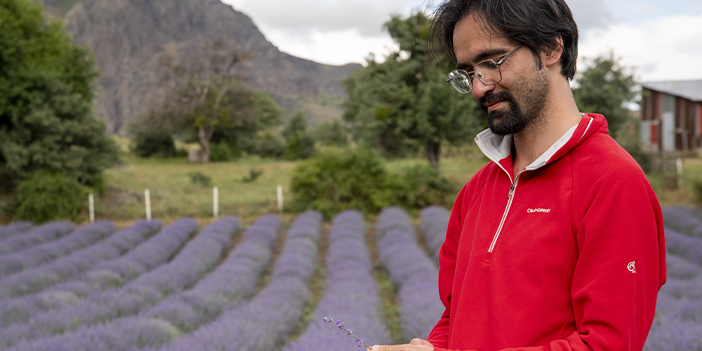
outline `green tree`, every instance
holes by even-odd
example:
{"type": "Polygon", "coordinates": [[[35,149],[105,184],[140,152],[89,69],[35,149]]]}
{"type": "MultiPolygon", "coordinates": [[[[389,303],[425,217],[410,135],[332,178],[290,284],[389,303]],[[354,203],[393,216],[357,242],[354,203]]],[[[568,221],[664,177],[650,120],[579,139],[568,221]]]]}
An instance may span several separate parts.
{"type": "Polygon", "coordinates": [[[300,111],[296,111],[290,116],[289,120],[282,133],[286,140],[285,153],[286,158],[291,160],[304,159],[311,157],[314,153],[315,139],[307,132],[307,120],[305,114],[300,111]]]}
{"type": "Polygon", "coordinates": [[[26,179],[33,171],[42,170],[61,172],[84,185],[95,185],[101,181],[102,171],[117,161],[117,147],[107,134],[103,123],[92,116],[91,105],[93,97],[93,80],[97,75],[93,63],[86,50],[73,45],[63,31],[61,22],[46,23],[42,13],[42,7],[26,0],[0,0],[0,183],[7,190],[13,190],[19,180],[26,179]]]}
{"type": "Polygon", "coordinates": [[[611,53],[592,59],[589,65],[576,76],[577,87],[573,89],[574,98],[581,112],[596,113],[603,114],[607,120],[610,135],[616,138],[620,128],[629,119],[630,111],[625,107],[626,103],[634,102],[637,97],[635,86],[634,76],[630,69],[624,67],[615,56],[611,53]]]}
{"type": "Polygon", "coordinates": [[[315,138],[322,146],[333,146],[342,148],[349,145],[348,134],[347,130],[339,120],[326,120],[317,125],[314,132],[315,138]]]}
{"type": "Polygon", "coordinates": [[[131,148],[131,152],[137,156],[142,157],[149,157],[153,156],[166,157],[173,157],[177,154],[173,137],[175,133],[174,124],[169,114],[152,110],[147,113],[142,115],[135,120],[127,125],[127,131],[130,138],[133,142],[131,148]]]}
{"type": "Polygon", "coordinates": [[[280,119],[280,108],[269,95],[243,87],[240,83],[241,79],[235,72],[235,67],[249,59],[249,54],[240,50],[237,43],[223,40],[203,41],[198,48],[182,55],[161,57],[161,84],[172,87],[172,93],[165,97],[161,109],[170,115],[177,131],[187,135],[189,130],[195,129],[198,141],[201,147],[200,162],[210,162],[210,143],[225,141],[239,152],[242,147],[253,152],[257,145],[252,139],[261,128],[277,125],[280,119]]]}
{"type": "Polygon", "coordinates": [[[259,134],[256,153],[262,157],[275,158],[279,158],[284,154],[285,150],[285,144],[283,138],[279,135],[270,130],[267,130],[259,134]]]}
{"type": "Polygon", "coordinates": [[[301,111],[296,111],[291,114],[285,127],[282,134],[286,139],[288,139],[298,134],[303,134],[307,132],[308,125],[306,115],[301,111]]]}
{"type": "Polygon", "coordinates": [[[239,94],[239,113],[232,115],[230,119],[223,123],[216,126],[213,133],[212,142],[218,143],[222,142],[227,143],[234,154],[240,154],[242,150],[252,154],[257,153],[258,139],[261,131],[268,130],[280,124],[281,120],[281,109],[275,101],[268,93],[261,91],[248,90],[243,94],[239,94]]]}
{"type": "Polygon", "coordinates": [[[441,142],[463,143],[472,139],[483,120],[477,116],[475,99],[456,93],[446,81],[446,74],[454,63],[446,59],[430,60],[427,54],[427,40],[430,30],[430,20],[422,11],[405,18],[394,16],[384,25],[400,50],[390,54],[383,63],[376,63],[373,56],[369,57],[367,67],[354,72],[344,83],[349,98],[345,105],[344,119],[350,124],[354,138],[362,144],[381,148],[390,154],[401,155],[418,143],[423,146],[428,160],[435,169],[439,171],[441,142]]]}

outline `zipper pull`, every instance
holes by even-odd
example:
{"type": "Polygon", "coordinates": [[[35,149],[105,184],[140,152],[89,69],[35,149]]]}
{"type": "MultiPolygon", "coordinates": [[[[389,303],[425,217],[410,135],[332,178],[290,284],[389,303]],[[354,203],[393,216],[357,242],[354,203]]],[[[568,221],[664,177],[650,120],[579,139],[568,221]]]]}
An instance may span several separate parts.
{"type": "Polygon", "coordinates": [[[515,188],[515,184],[512,184],[510,188],[510,190],[508,196],[511,199],[513,195],[515,188]]]}

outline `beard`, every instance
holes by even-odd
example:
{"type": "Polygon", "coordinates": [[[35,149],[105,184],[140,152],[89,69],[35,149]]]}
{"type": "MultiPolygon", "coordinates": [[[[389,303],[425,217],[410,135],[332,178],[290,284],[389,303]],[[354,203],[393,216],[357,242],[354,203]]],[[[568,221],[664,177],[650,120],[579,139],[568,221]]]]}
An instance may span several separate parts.
{"type": "Polygon", "coordinates": [[[511,93],[503,91],[498,93],[489,92],[479,100],[480,106],[484,113],[487,119],[489,129],[494,133],[500,135],[504,135],[515,134],[523,130],[529,124],[530,118],[526,116],[519,106],[511,93]],[[492,112],[488,112],[488,108],[483,104],[499,100],[503,100],[507,105],[509,109],[499,109],[492,112]]]}
{"type": "Polygon", "coordinates": [[[525,129],[534,125],[540,118],[543,114],[547,96],[549,91],[548,82],[547,78],[538,71],[529,79],[527,79],[525,83],[519,84],[513,89],[524,102],[521,107],[514,95],[509,91],[501,91],[499,92],[489,91],[482,97],[478,100],[479,104],[487,119],[488,126],[492,132],[498,135],[506,135],[519,133],[525,129]],[[495,111],[489,112],[485,104],[501,100],[506,103],[507,108],[503,107],[495,111]]]}

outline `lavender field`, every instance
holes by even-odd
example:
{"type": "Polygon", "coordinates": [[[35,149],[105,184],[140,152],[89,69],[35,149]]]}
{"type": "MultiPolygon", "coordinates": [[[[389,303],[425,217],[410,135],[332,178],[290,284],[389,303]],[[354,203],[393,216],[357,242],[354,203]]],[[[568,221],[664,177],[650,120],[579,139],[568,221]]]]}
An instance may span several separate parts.
{"type": "MultiPolygon", "coordinates": [[[[414,220],[404,210],[393,207],[384,209],[371,223],[356,210],[339,213],[327,224],[318,212],[304,212],[287,225],[276,215],[264,215],[252,223],[242,223],[235,217],[223,217],[202,228],[194,218],[184,218],[165,226],[159,221],[139,221],[120,231],[107,220],[78,227],[65,221],[39,225],[23,222],[0,226],[0,350],[235,350],[248,351],[359,350],[355,339],[322,320],[325,316],[341,322],[366,344],[405,342],[415,337],[426,337],[443,310],[437,293],[438,256],[450,214],[444,208],[428,207],[414,220]]],[[[668,282],[660,292],[655,321],[644,350],[702,350],[702,210],[680,207],[664,208],[668,262],[668,282]]]]}

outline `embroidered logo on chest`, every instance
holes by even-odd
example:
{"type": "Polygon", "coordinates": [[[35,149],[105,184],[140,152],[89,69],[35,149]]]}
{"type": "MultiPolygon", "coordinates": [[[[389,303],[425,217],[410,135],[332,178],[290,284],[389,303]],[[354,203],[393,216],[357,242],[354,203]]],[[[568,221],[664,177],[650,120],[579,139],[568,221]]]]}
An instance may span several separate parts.
{"type": "Polygon", "coordinates": [[[537,208],[529,208],[528,210],[527,208],[527,213],[550,213],[551,209],[537,208]]]}

